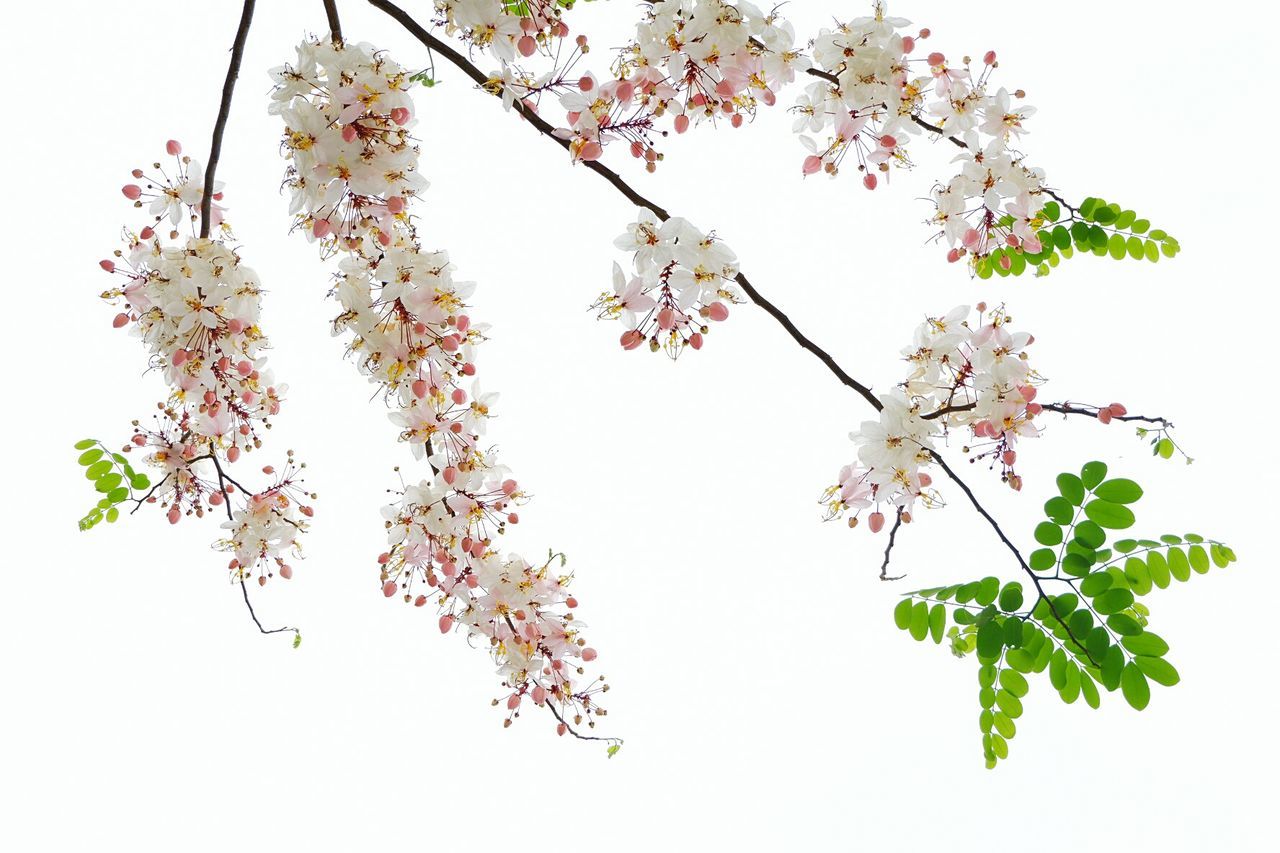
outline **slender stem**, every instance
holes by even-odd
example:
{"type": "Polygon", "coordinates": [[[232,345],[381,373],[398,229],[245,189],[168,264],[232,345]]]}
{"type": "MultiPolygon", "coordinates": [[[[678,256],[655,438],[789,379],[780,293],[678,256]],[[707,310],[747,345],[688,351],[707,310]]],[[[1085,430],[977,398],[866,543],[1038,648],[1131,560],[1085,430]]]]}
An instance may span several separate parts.
{"type": "MultiPolygon", "coordinates": [[[[1044,599],[1056,621],[1064,628],[1069,638],[1081,648],[1085,648],[1083,642],[1075,636],[1070,627],[1058,613],[1056,608],[1044,590],[1040,578],[1029,566],[1019,551],[987,509],[982,505],[968,485],[958,476],[938,453],[931,452],[934,461],[940,466],[950,479],[959,486],[977,512],[987,521],[998,537],[1013,555],[1022,569],[1031,579],[1040,599],[1044,599]]],[[[1086,650],[1086,654],[1093,663],[1098,664],[1086,650]]]]}
{"type": "Polygon", "coordinates": [[[546,706],[560,723],[564,725],[567,732],[576,738],[587,741],[598,741],[607,742],[615,744],[621,744],[622,740],[618,738],[591,736],[581,734],[574,729],[563,717],[550,701],[547,701],[546,706]]]}
{"type": "MultiPolygon", "coordinates": [[[[241,486],[225,473],[216,454],[212,452],[205,457],[200,457],[196,460],[206,458],[212,461],[217,473],[219,490],[223,497],[223,503],[229,520],[234,521],[230,495],[226,484],[231,483],[237,487],[242,494],[249,495],[248,491],[241,486]]],[[[285,632],[292,632],[300,636],[299,629],[292,627],[284,627],[273,629],[266,629],[257,616],[251,603],[243,574],[242,573],[239,581],[246,606],[255,624],[262,634],[271,634],[285,632]]]]}
{"type": "Polygon", "coordinates": [[[323,4],[325,9],[330,31],[331,39],[335,45],[340,45],[343,40],[340,21],[336,5],[336,0],[323,0],[323,4]]]}
{"type": "Polygon", "coordinates": [[[890,531],[887,545],[885,549],[880,575],[881,581],[894,581],[902,579],[906,575],[890,576],[887,574],[891,556],[891,552],[894,547],[897,533],[903,522],[903,510],[899,507],[895,522],[890,531]]]}
{"type": "Polygon", "coordinates": [[[234,89],[243,56],[244,49],[254,10],[255,0],[245,0],[239,25],[236,33],[226,77],[224,82],[219,110],[212,135],[211,148],[205,172],[204,192],[201,202],[201,216],[200,237],[205,238],[209,237],[211,226],[211,210],[215,184],[215,176],[234,89]]]}

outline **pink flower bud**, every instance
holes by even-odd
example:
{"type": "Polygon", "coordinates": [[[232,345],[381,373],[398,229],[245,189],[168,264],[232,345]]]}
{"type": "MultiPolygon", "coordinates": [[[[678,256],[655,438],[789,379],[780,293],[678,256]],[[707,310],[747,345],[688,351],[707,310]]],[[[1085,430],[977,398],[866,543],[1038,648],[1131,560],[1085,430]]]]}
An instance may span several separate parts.
{"type": "Polygon", "coordinates": [[[236,371],[243,377],[248,377],[253,371],[253,367],[252,363],[246,360],[242,360],[237,364],[236,371]]]}
{"type": "Polygon", "coordinates": [[[122,192],[127,199],[134,200],[140,199],[141,194],[141,189],[138,185],[130,184],[122,187],[122,192]]]}
{"type": "Polygon", "coordinates": [[[515,493],[518,488],[518,483],[512,479],[508,479],[503,482],[501,487],[504,494],[509,496],[515,493]]]}
{"type": "Polygon", "coordinates": [[[621,344],[625,350],[632,350],[638,347],[644,341],[644,337],[638,330],[631,330],[623,333],[620,339],[621,344]]]}
{"type": "Polygon", "coordinates": [[[140,239],[147,240],[154,236],[154,230],[149,226],[143,228],[139,234],[140,239]]]}
{"type": "Polygon", "coordinates": [[[1105,424],[1109,424],[1112,419],[1112,411],[1108,408],[1103,408],[1098,413],[1097,418],[1100,423],[1105,424]]]}
{"type": "Polygon", "coordinates": [[[729,315],[729,309],[723,302],[717,302],[708,306],[708,316],[714,321],[721,322],[727,319],[729,315]]]}
{"type": "Polygon", "coordinates": [[[442,615],[439,620],[439,628],[442,634],[447,634],[451,629],[455,619],[449,615],[442,615]]]}
{"type": "Polygon", "coordinates": [[[670,308],[663,308],[658,313],[657,319],[659,328],[665,330],[669,330],[674,326],[675,320],[675,312],[670,308]]]}
{"type": "Polygon", "coordinates": [[[113,261],[109,260],[101,260],[100,263],[100,267],[104,270],[110,273],[115,271],[115,265],[113,261]]]}
{"type": "Polygon", "coordinates": [[[464,390],[460,388],[455,388],[451,395],[452,400],[455,404],[460,405],[466,401],[466,394],[464,390]]]}
{"type": "Polygon", "coordinates": [[[455,322],[455,325],[459,332],[466,332],[470,327],[471,321],[468,315],[458,315],[455,322]]]}
{"type": "Polygon", "coordinates": [[[389,580],[383,584],[382,590],[385,597],[391,597],[395,595],[398,588],[396,582],[389,580]]]}
{"type": "Polygon", "coordinates": [[[702,348],[704,341],[702,334],[695,332],[690,337],[688,341],[689,345],[695,350],[699,350],[702,348]]]}
{"type": "Polygon", "coordinates": [[[428,383],[422,379],[418,379],[413,382],[411,386],[412,393],[419,399],[424,398],[428,392],[428,383]]]}
{"type": "Polygon", "coordinates": [[[541,706],[545,703],[547,692],[543,686],[537,684],[531,692],[531,697],[535,704],[541,706]]]}
{"type": "Polygon", "coordinates": [[[391,120],[399,126],[403,126],[409,122],[411,114],[408,108],[404,107],[396,107],[391,111],[390,116],[391,120]]]}
{"type": "Polygon", "coordinates": [[[393,214],[398,214],[404,210],[405,206],[405,200],[403,197],[395,196],[387,199],[387,207],[389,212],[393,214]]]}
{"type": "Polygon", "coordinates": [[[1122,404],[1113,402],[1108,407],[1112,412],[1113,416],[1120,417],[1127,415],[1127,408],[1122,404]]]}
{"type": "Polygon", "coordinates": [[[588,75],[585,75],[579,79],[578,84],[579,90],[585,93],[592,90],[595,86],[595,82],[593,78],[588,75]]]}
{"type": "Polygon", "coordinates": [[[114,317],[112,322],[113,328],[121,328],[129,323],[129,317],[127,313],[119,313],[114,317]]]}
{"type": "Polygon", "coordinates": [[[527,58],[532,56],[537,50],[537,42],[532,36],[524,35],[517,41],[517,48],[521,55],[527,58]]]}
{"type": "Polygon", "coordinates": [[[519,518],[518,513],[512,513],[508,514],[507,519],[508,523],[513,524],[519,524],[519,518]]]}
{"type": "Polygon", "coordinates": [[[313,224],[312,230],[315,237],[322,239],[328,236],[332,233],[332,224],[326,219],[316,219],[313,224]]]}
{"type": "Polygon", "coordinates": [[[602,147],[598,142],[591,141],[583,145],[579,152],[579,158],[585,161],[594,161],[599,159],[603,155],[602,147]]]}
{"type": "Polygon", "coordinates": [[[1010,450],[1006,450],[1002,455],[1003,464],[1012,466],[1014,464],[1017,456],[1016,451],[1010,450]]]}
{"type": "Polygon", "coordinates": [[[286,564],[280,567],[280,571],[279,573],[282,578],[289,580],[293,577],[293,572],[292,567],[286,564]]]}
{"type": "Polygon", "coordinates": [[[674,128],[678,134],[684,134],[689,128],[690,124],[690,120],[688,116],[684,114],[680,114],[674,118],[674,128]]]}
{"type": "Polygon", "coordinates": [[[444,337],[441,341],[440,345],[443,350],[447,352],[454,352],[458,350],[460,345],[460,339],[456,334],[444,337]]]}
{"type": "Polygon", "coordinates": [[[448,466],[442,472],[442,477],[447,484],[452,485],[456,480],[459,472],[457,468],[453,466],[448,466]]]}
{"type": "Polygon", "coordinates": [[[947,254],[946,258],[949,263],[956,263],[963,255],[963,251],[958,248],[952,248],[947,254]]]}
{"type": "Polygon", "coordinates": [[[634,84],[629,81],[621,81],[616,90],[616,99],[623,102],[629,102],[633,97],[635,88],[634,84]]]}
{"type": "Polygon", "coordinates": [[[182,516],[179,509],[176,505],[170,508],[167,514],[168,521],[172,524],[177,524],[182,516]]]}
{"type": "Polygon", "coordinates": [[[559,723],[556,728],[557,734],[559,736],[564,736],[568,730],[566,723],[559,723]]]}
{"type": "Polygon", "coordinates": [[[521,696],[518,694],[512,694],[507,701],[506,705],[508,710],[514,710],[518,709],[521,703],[521,696]]]}
{"type": "Polygon", "coordinates": [[[903,36],[903,54],[909,54],[914,50],[915,44],[915,39],[909,36],[903,36]]]}
{"type": "Polygon", "coordinates": [[[877,187],[878,180],[877,176],[873,173],[868,172],[863,178],[863,185],[869,190],[873,190],[877,187]]]}
{"type": "Polygon", "coordinates": [[[897,142],[896,138],[888,134],[886,134],[881,136],[879,142],[880,146],[891,150],[897,146],[897,142]]]}
{"type": "Polygon", "coordinates": [[[414,607],[421,607],[426,604],[428,599],[425,595],[419,595],[414,601],[414,607]]]}
{"type": "Polygon", "coordinates": [[[241,450],[239,446],[234,446],[234,445],[227,450],[227,458],[229,462],[234,463],[240,458],[241,450]]]}
{"type": "Polygon", "coordinates": [[[569,608],[574,609],[579,606],[578,600],[573,596],[569,596],[566,600],[566,604],[569,608]]]}
{"type": "Polygon", "coordinates": [[[597,657],[596,649],[589,647],[582,649],[582,657],[583,661],[588,662],[594,661],[597,657]]]}
{"type": "Polygon", "coordinates": [[[353,124],[347,124],[342,128],[341,135],[344,141],[348,143],[354,143],[358,137],[358,128],[353,124]]]}
{"type": "Polygon", "coordinates": [[[885,521],[884,513],[877,511],[870,514],[868,519],[870,531],[874,534],[879,532],[883,528],[885,521]]]}
{"type": "Polygon", "coordinates": [[[175,140],[168,140],[166,144],[166,150],[169,155],[177,156],[181,154],[182,148],[181,144],[175,140]]]}
{"type": "Polygon", "coordinates": [[[989,66],[995,64],[996,60],[996,53],[993,51],[987,51],[984,56],[984,63],[989,66]]]}
{"type": "Polygon", "coordinates": [[[941,53],[936,51],[929,54],[927,58],[927,61],[930,66],[941,66],[945,61],[945,56],[941,53]]]}

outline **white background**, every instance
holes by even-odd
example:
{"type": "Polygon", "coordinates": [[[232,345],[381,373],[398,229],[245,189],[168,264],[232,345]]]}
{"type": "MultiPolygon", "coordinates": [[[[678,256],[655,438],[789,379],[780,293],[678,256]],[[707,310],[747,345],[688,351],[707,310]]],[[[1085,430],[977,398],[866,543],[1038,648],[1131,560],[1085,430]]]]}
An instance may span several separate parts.
{"type": "MultiPolygon", "coordinates": [[[[1023,447],[1025,493],[1014,496],[983,470],[966,473],[1024,547],[1056,473],[1097,456],[1146,485],[1137,531],[1216,534],[1235,546],[1240,563],[1151,597],[1155,629],[1169,640],[1184,681],[1138,715],[1113,694],[1099,711],[1064,704],[1037,678],[1008,761],[992,773],[982,768],[974,663],[896,632],[889,614],[902,590],[1017,570],[958,494],[902,532],[895,565],[910,576],[892,587],[876,579],[883,538],[820,522],[816,496],[853,452],[847,435],[870,411],[757,309],[744,306],[680,362],[617,347],[618,326],[599,324],[585,308],[609,282],[613,238],[633,214],[623,198],[442,66],[442,86],[419,94],[424,173],[433,181],[420,231],[480,285],[472,315],[494,323],[479,366],[486,386],[504,393],[491,436],[535,496],[511,542],[534,556],[550,545],[569,553],[593,644],[612,683],[608,732],[627,738],[621,754],[554,736],[551,719],[529,714],[504,732],[490,661],[457,636],[440,637],[432,613],[382,599],[373,562],[382,542],[378,508],[409,453],[328,330],[327,269],[288,227],[266,69],[290,58],[302,34],[325,30],[320,2],[263,2],[251,34],[220,171],[244,259],[263,276],[274,367],[292,389],[263,460],[295,447],[321,496],[305,562],[255,597],[264,622],[301,625],[304,645],[257,634],[225,572],[213,519],[170,527],[157,510],[81,535],[74,522],[93,499],[70,445],[87,434],[120,443],[163,392],[135,340],[110,328],[113,311],[96,300],[121,223],[140,224],[118,189],[173,136],[204,159],[239,3],[31,3],[9,10],[10,72],[4,136],[6,265],[3,594],[0,598],[0,846],[10,850],[347,850],[492,848],[910,850],[929,843],[967,852],[1006,842],[1047,849],[1263,850],[1274,794],[1276,694],[1271,598],[1274,462],[1269,442],[1274,286],[1266,273],[1276,191],[1266,41],[1278,21],[1257,7],[1160,2],[1047,4],[917,2],[891,9],[935,31],[926,47],[956,54],[999,50],[1002,79],[1040,109],[1024,147],[1070,197],[1104,194],[1181,237],[1184,254],[1157,266],[1079,258],[1046,279],[973,281],[926,242],[927,187],[950,172],[951,146],[916,145],[917,169],[872,195],[854,180],[799,179],[803,151],[789,132],[791,91],[751,127],[673,138],[657,176],[633,175],[651,197],[729,241],[750,278],[856,375],[885,389],[904,372],[896,354],[922,316],[975,300],[1006,301],[1051,383],[1042,394],[1174,417],[1195,465],[1154,461],[1126,426],[1052,421],[1046,438],[1023,447]]],[[[425,52],[380,12],[343,2],[345,31],[419,67],[425,52]]],[[[619,1],[570,14],[601,48],[622,41],[637,10],[619,1]]],[[[801,33],[864,13],[864,4],[802,1],[788,8],[801,33]]]]}

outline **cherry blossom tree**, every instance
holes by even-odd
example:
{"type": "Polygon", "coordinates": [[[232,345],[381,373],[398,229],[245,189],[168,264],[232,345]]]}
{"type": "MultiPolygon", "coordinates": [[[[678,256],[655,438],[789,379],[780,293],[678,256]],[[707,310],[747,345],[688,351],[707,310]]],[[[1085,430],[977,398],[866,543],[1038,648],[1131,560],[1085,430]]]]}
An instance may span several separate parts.
{"type": "MultiPolygon", "coordinates": [[[[1033,360],[1034,334],[1015,323],[1010,304],[923,306],[924,322],[903,334],[901,381],[878,393],[818,345],[744,273],[726,235],[673,214],[609,165],[629,156],[656,174],[672,134],[731,134],[767,108],[794,114],[797,180],[842,180],[869,205],[928,157],[942,166],[929,194],[929,235],[940,262],[959,280],[1048,276],[1077,255],[1135,264],[1176,258],[1176,238],[1123,205],[1057,188],[1021,149],[1035,111],[990,48],[977,59],[935,44],[935,35],[875,3],[862,15],[801,36],[778,9],[722,0],[655,0],[643,5],[631,39],[599,60],[590,38],[573,30],[571,0],[422,0],[413,12],[388,0],[367,0],[424,45],[422,56],[398,58],[343,33],[336,1],[324,0],[326,34],[305,39],[270,75],[269,111],[280,118],[287,222],[327,263],[334,333],[387,409],[393,432],[411,453],[383,518],[383,542],[369,549],[382,595],[431,612],[439,631],[488,648],[502,683],[505,726],[532,709],[548,711],[556,732],[621,747],[618,737],[596,735],[608,682],[588,671],[598,654],[586,639],[564,554],[552,549],[532,560],[501,546],[531,494],[487,442],[499,394],[478,380],[479,351],[489,332],[475,283],[458,280],[451,256],[419,233],[415,210],[429,190],[413,128],[433,119],[426,104],[445,62],[511,115],[511,135],[540,135],[567,154],[565,167],[594,171],[636,208],[629,223],[619,220],[618,257],[590,306],[599,319],[620,323],[620,349],[680,356],[732,340],[734,314],[759,307],[869,408],[846,460],[834,460],[815,515],[884,538],[880,578],[894,581],[893,549],[900,536],[952,499],[973,509],[977,529],[1007,550],[1009,580],[994,576],[906,593],[892,611],[896,627],[978,661],[981,745],[988,767],[1007,757],[1031,675],[1044,674],[1063,701],[1099,705],[1102,693],[1117,691],[1138,711],[1150,700],[1150,682],[1171,687],[1179,679],[1142,597],[1236,560],[1229,545],[1194,533],[1111,539],[1133,525],[1142,487],[1096,460],[1059,475],[1032,536],[1039,547],[1025,552],[952,465],[960,457],[1021,493],[1020,457],[1037,452],[1048,418],[1133,426],[1157,459],[1185,458],[1166,417],[1131,414],[1124,404],[1053,396],[1033,360]]],[[[253,614],[248,582],[291,577],[315,499],[292,452],[259,468],[265,480],[244,486],[231,472],[258,453],[288,391],[267,365],[261,283],[235,247],[216,168],[255,3],[244,0],[206,166],[171,139],[164,160],[133,170],[122,191],[139,217],[103,269],[112,275],[113,324],[139,338],[170,392],[119,447],[86,438],[76,449],[99,498],[80,523],[83,530],[157,504],[170,521],[225,515],[215,547],[232,554],[227,567],[260,631],[276,634],[253,614]]],[[[1079,396],[1106,401],[1102,388],[1079,396]]]]}

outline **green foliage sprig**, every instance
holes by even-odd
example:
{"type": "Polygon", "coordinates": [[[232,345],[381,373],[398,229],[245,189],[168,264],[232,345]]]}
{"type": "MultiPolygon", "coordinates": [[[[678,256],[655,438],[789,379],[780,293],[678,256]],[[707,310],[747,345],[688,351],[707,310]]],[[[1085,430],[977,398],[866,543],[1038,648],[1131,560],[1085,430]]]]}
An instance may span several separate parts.
{"type": "MultiPolygon", "coordinates": [[[[1095,197],[1088,197],[1076,208],[1054,201],[1047,202],[1032,223],[1041,245],[1040,252],[1030,253],[1019,247],[1001,247],[978,261],[975,270],[979,278],[1018,276],[1030,271],[1039,276],[1047,275],[1064,259],[1070,259],[1078,253],[1088,253],[1117,260],[1144,260],[1155,263],[1162,257],[1174,258],[1181,249],[1177,239],[1162,229],[1152,229],[1149,219],[1139,218],[1134,211],[1095,197]]],[[[1014,219],[1006,215],[998,223],[1005,228],[1013,227],[1014,219]]]]}
{"type": "Polygon", "coordinates": [[[92,439],[84,439],[73,445],[77,451],[81,451],[77,461],[84,469],[85,477],[92,482],[97,493],[101,496],[95,505],[80,519],[78,526],[81,531],[89,530],[104,520],[111,524],[119,519],[119,505],[130,500],[141,500],[134,494],[144,492],[152,485],[145,473],[136,472],[122,454],[111,451],[99,441],[92,439]]]}
{"type": "Polygon", "coordinates": [[[1123,478],[1107,479],[1107,465],[1090,461],[1078,474],[1066,473],[1057,476],[1058,494],[1044,503],[1046,519],[1035,528],[1034,537],[1041,546],[1027,560],[1038,581],[1035,600],[1027,603],[1021,582],[1002,583],[995,577],[907,593],[894,610],[894,622],[918,641],[948,639],[952,653],[961,658],[973,653],[979,662],[979,720],[984,758],[989,769],[1006,757],[1029,689],[1028,675],[1047,673],[1051,685],[1065,703],[1072,704],[1082,697],[1091,708],[1099,708],[1102,693],[1119,690],[1130,706],[1142,711],[1150,702],[1150,682],[1171,687],[1181,679],[1175,667],[1165,659],[1170,647],[1163,638],[1148,629],[1150,610],[1138,598],[1237,560],[1229,546],[1192,533],[1147,539],[1122,538],[1107,546],[1109,531],[1128,529],[1136,520],[1131,508],[1144,494],[1137,482],[1123,478]],[[1053,581],[1062,585],[1060,594],[1040,593],[1040,587],[1053,581]]]}

